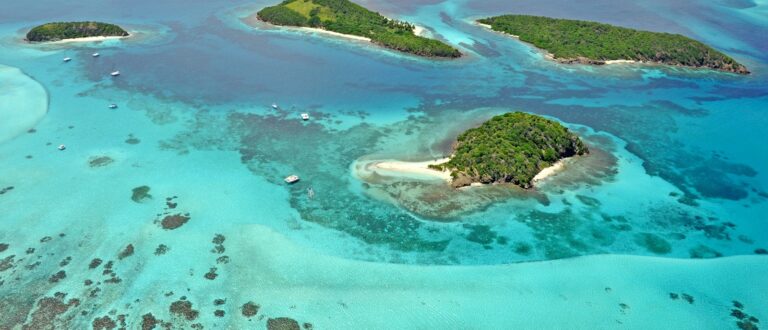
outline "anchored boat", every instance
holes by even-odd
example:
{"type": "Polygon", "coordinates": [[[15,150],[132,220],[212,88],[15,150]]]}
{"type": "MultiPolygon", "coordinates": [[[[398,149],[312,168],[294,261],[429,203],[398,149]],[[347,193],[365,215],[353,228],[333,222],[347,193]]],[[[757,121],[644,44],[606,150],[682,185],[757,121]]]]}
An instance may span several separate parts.
{"type": "Polygon", "coordinates": [[[287,177],[284,180],[286,183],[291,184],[298,182],[301,179],[296,175],[291,175],[287,177]]]}

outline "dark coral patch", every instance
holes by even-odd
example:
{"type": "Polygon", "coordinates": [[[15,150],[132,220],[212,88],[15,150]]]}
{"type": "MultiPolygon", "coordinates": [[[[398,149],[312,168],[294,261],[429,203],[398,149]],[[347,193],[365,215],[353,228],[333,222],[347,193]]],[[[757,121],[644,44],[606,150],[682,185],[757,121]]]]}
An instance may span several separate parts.
{"type": "Polygon", "coordinates": [[[134,247],[132,244],[128,244],[118,255],[118,259],[121,260],[134,254],[134,247]]]}
{"type": "Polygon", "coordinates": [[[63,279],[66,278],[66,273],[64,270],[60,270],[49,278],[49,282],[54,283],[58,282],[63,279]]]}
{"type": "Polygon", "coordinates": [[[88,163],[89,167],[94,168],[107,166],[114,162],[114,159],[111,158],[107,156],[94,156],[89,159],[88,163]]]}
{"type": "Polygon", "coordinates": [[[252,302],[246,302],[241,308],[242,315],[249,318],[255,316],[258,312],[261,306],[252,302]]]}
{"type": "Polygon", "coordinates": [[[267,330],[299,330],[301,329],[297,321],[290,318],[284,317],[281,317],[273,319],[271,317],[267,322],[267,330]]]}
{"type": "Polygon", "coordinates": [[[184,300],[179,300],[174,302],[170,305],[169,310],[172,314],[176,314],[177,315],[182,316],[187,320],[191,321],[196,319],[199,315],[199,311],[192,309],[192,303],[188,301],[184,300]]]}
{"type": "Polygon", "coordinates": [[[657,235],[650,233],[640,233],[635,235],[635,243],[643,247],[650,252],[657,254],[666,254],[671,252],[671,244],[667,241],[657,235]]]}
{"type": "Polygon", "coordinates": [[[102,316],[104,317],[94,319],[92,323],[93,330],[110,330],[116,328],[117,326],[116,322],[113,320],[108,316],[102,316]]]}
{"type": "Polygon", "coordinates": [[[31,314],[31,318],[24,325],[21,329],[57,329],[56,322],[59,316],[67,312],[70,308],[79,306],[81,302],[77,299],[69,299],[66,303],[64,301],[66,294],[58,292],[52,297],[44,297],[37,302],[37,309],[31,314]]]}
{"type": "Polygon", "coordinates": [[[695,259],[708,258],[714,258],[721,257],[722,253],[711,248],[703,245],[699,245],[689,250],[690,257],[695,259]]]}
{"type": "Polygon", "coordinates": [[[13,262],[16,255],[12,255],[0,260],[0,272],[6,271],[14,266],[13,262]]]}
{"type": "Polygon", "coordinates": [[[10,244],[4,243],[0,243],[0,253],[6,251],[8,249],[9,245],[10,244]]]}
{"type": "Polygon", "coordinates": [[[94,269],[99,266],[102,262],[103,261],[99,258],[94,258],[90,263],[89,265],[89,269],[94,269]]]}
{"type": "Polygon", "coordinates": [[[14,187],[13,186],[10,186],[0,189],[0,195],[2,195],[14,189],[14,187]]]}
{"type": "Polygon", "coordinates": [[[167,246],[163,244],[159,244],[154,253],[156,255],[163,255],[167,253],[170,248],[167,246]]]}
{"type": "Polygon", "coordinates": [[[146,199],[148,199],[152,197],[149,193],[150,189],[150,187],[145,185],[137,187],[136,187],[132,189],[132,194],[131,199],[135,202],[139,203],[146,199]]]}
{"type": "Polygon", "coordinates": [[[129,134],[128,138],[125,141],[125,143],[133,145],[139,144],[141,141],[140,139],[136,138],[133,134],[129,134]]]}
{"type": "Polygon", "coordinates": [[[206,279],[210,280],[214,280],[219,275],[216,273],[217,269],[216,267],[212,267],[204,276],[206,279]]]}
{"type": "Polygon", "coordinates": [[[161,222],[161,225],[163,229],[171,230],[179,228],[192,218],[188,217],[190,216],[179,214],[169,215],[163,218],[161,222]]]}
{"type": "Polygon", "coordinates": [[[146,314],[142,315],[141,329],[144,330],[150,330],[154,329],[159,322],[158,321],[151,312],[146,314]]]}

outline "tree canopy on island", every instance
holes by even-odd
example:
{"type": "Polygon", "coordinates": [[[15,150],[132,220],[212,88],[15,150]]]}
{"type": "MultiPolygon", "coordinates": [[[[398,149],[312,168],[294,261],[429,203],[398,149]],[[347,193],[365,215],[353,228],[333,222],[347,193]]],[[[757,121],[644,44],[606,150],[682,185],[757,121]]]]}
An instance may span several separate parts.
{"type": "Polygon", "coordinates": [[[487,183],[512,183],[525,188],[532,188],[532,180],[541,170],[564,158],[589,153],[588,149],[579,137],[557,122],[538,116],[521,112],[514,112],[493,117],[479,127],[470,129],[459,135],[455,152],[448,162],[429,167],[439,170],[450,170],[456,187],[468,185],[474,182],[487,183]]]}
{"type": "Polygon", "coordinates": [[[608,60],[629,60],[695,67],[703,67],[742,74],[749,74],[747,68],[726,55],[696,40],[677,34],[643,31],[594,22],[523,15],[504,15],[477,20],[481,23],[490,25],[493,30],[518,36],[521,41],[527,42],[550,53],[560,62],[577,62],[595,64],[601,64],[608,60]]]}
{"type": "Polygon", "coordinates": [[[56,41],[66,39],[102,36],[128,36],[129,33],[117,25],[99,22],[54,22],[36,26],[27,33],[26,38],[29,41],[35,42],[56,41]]]}
{"type": "Polygon", "coordinates": [[[360,36],[370,38],[372,42],[388,48],[421,56],[454,58],[462,56],[458,50],[440,41],[414,35],[414,26],[406,22],[390,19],[347,0],[285,0],[281,4],[265,8],[258,12],[259,19],[273,24],[280,25],[320,28],[344,34],[360,36]]]}

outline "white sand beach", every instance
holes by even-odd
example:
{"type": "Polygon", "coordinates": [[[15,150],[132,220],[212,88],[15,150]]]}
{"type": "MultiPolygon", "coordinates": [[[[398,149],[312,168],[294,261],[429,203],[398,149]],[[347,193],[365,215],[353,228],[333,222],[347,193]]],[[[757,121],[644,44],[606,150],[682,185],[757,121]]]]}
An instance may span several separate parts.
{"type": "Polygon", "coordinates": [[[46,43],[53,44],[79,43],[94,42],[98,42],[110,40],[117,40],[129,38],[133,36],[131,33],[127,36],[97,36],[93,37],[73,38],[60,40],[56,41],[48,42],[46,43]]]}
{"type": "Polygon", "coordinates": [[[565,163],[568,158],[564,159],[561,159],[551,166],[543,169],[534,177],[532,181],[533,181],[534,185],[538,182],[549,177],[554,175],[562,171],[565,167],[565,163]]]}
{"type": "Polygon", "coordinates": [[[381,170],[388,172],[403,173],[424,175],[431,176],[450,182],[453,181],[449,171],[441,171],[429,168],[429,165],[434,165],[444,163],[450,160],[449,158],[436,159],[438,160],[415,162],[397,161],[393,160],[387,161],[377,161],[369,163],[372,171],[381,170]]]}
{"type": "Polygon", "coordinates": [[[637,63],[641,63],[641,62],[633,60],[625,60],[621,59],[623,60],[607,60],[603,62],[607,65],[612,64],[626,64],[637,63]]]}
{"type": "MultiPolygon", "coordinates": [[[[355,166],[356,173],[358,177],[366,177],[365,173],[375,173],[386,176],[396,176],[400,175],[409,176],[425,176],[443,180],[450,183],[452,179],[450,171],[441,171],[429,168],[429,165],[441,164],[450,160],[450,158],[437,159],[437,160],[413,162],[393,160],[381,160],[365,162],[355,166]]],[[[565,169],[565,163],[570,157],[559,161],[549,167],[542,169],[533,179],[534,186],[538,182],[559,173],[565,169]]]]}
{"type": "Polygon", "coordinates": [[[291,30],[295,30],[308,33],[318,33],[326,35],[344,38],[360,41],[372,42],[370,38],[360,36],[345,34],[340,33],[323,29],[315,28],[303,27],[299,27],[279,26],[282,28],[291,30]]]}
{"type": "Polygon", "coordinates": [[[427,30],[423,27],[416,25],[414,25],[414,27],[413,31],[416,36],[424,36],[427,34],[427,30]]]}

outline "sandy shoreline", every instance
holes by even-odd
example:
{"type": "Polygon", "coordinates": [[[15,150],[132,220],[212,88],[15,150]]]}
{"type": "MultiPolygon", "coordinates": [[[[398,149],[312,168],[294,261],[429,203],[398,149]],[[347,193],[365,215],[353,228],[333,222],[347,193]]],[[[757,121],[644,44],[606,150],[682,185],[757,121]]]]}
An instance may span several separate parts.
{"type": "Polygon", "coordinates": [[[554,175],[562,171],[565,167],[565,161],[570,158],[566,158],[558,161],[553,165],[543,169],[532,179],[534,186],[538,182],[549,177],[554,175]]]}
{"type": "Polygon", "coordinates": [[[643,63],[638,61],[632,60],[627,60],[621,59],[623,60],[608,60],[604,61],[604,64],[608,65],[613,64],[626,64],[639,63],[643,63]]]}
{"type": "MultiPolygon", "coordinates": [[[[372,161],[366,163],[363,167],[365,171],[375,173],[392,176],[393,175],[417,175],[431,177],[443,180],[449,183],[452,182],[451,171],[441,171],[429,168],[429,165],[441,164],[450,160],[450,158],[437,159],[437,160],[414,162],[392,160],[372,161]]],[[[561,172],[565,167],[565,163],[569,158],[565,158],[548,167],[541,170],[532,180],[534,185],[538,182],[561,172]]],[[[481,184],[474,184],[471,186],[476,186],[481,184]]]]}
{"type": "Polygon", "coordinates": [[[97,42],[109,40],[116,40],[129,38],[133,36],[131,33],[127,36],[100,36],[90,37],[76,38],[64,39],[56,41],[46,42],[44,43],[51,44],[63,44],[70,43],[93,42],[97,42]]]}
{"type": "MultiPolygon", "coordinates": [[[[274,28],[307,33],[315,33],[358,41],[373,42],[370,38],[354,35],[340,33],[319,28],[278,25],[277,25],[262,21],[255,14],[242,19],[247,25],[253,28],[257,28],[256,23],[266,25],[274,28]]],[[[413,34],[417,36],[424,36],[428,34],[428,30],[423,27],[414,24],[413,34]]]]}
{"type": "Polygon", "coordinates": [[[370,38],[360,36],[345,34],[318,28],[302,27],[280,26],[280,28],[286,29],[295,30],[307,33],[318,33],[326,35],[344,38],[360,41],[372,42],[370,38]]]}
{"type": "MultiPolygon", "coordinates": [[[[631,64],[644,63],[644,62],[632,60],[621,59],[617,60],[604,60],[606,61],[596,60],[602,62],[601,64],[609,65],[614,64],[631,64]]],[[[530,45],[543,53],[545,58],[549,60],[559,62],[568,61],[568,59],[558,59],[552,54],[543,49],[541,49],[535,46],[530,45]]],[[[492,31],[520,40],[519,36],[511,34],[504,32],[493,30],[491,25],[480,23],[475,21],[476,25],[486,28],[492,31]]]]}
{"type": "Polygon", "coordinates": [[[427,31],[425,28],[417,25],[414,25],[413,33],[417,36],[421,36],[424,37],[427,31]]]}
{"type": "Polygon", "coordinates": [[[438,160],[415,162],[397,161],[393,160],[385,161],[376,161],[369,163],[369,170],[373,171],[380,170],[384,170],[385,172],[404,173],[409,174],[426,175],[441,179],[448,182],[452,182],[450,171],[440,171],[429,168],[429,165],[434,165],[446,162],[451,159],[449,158],[436,159],[438,160]]]}

